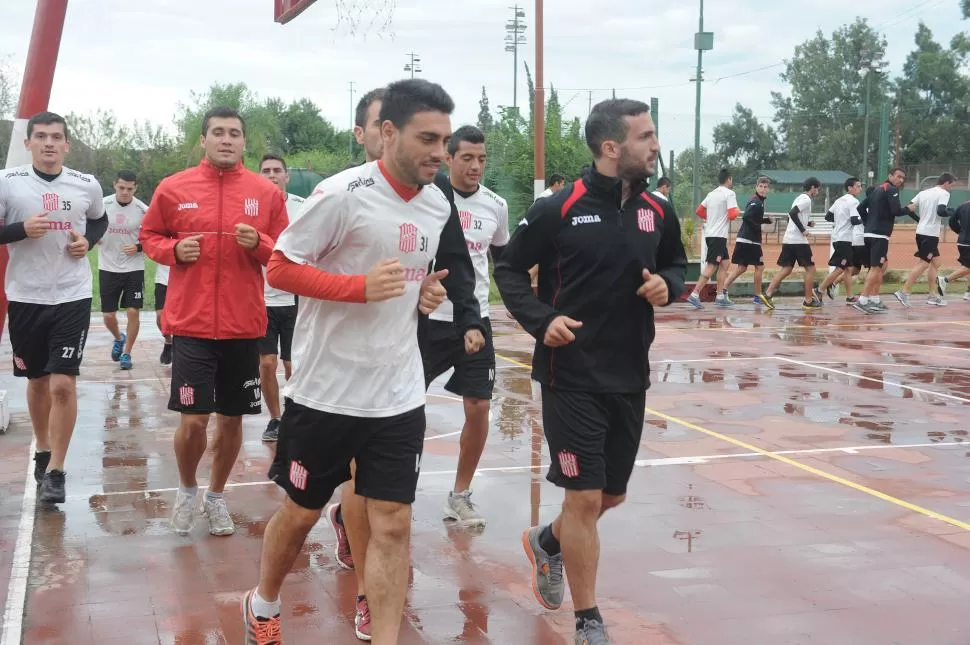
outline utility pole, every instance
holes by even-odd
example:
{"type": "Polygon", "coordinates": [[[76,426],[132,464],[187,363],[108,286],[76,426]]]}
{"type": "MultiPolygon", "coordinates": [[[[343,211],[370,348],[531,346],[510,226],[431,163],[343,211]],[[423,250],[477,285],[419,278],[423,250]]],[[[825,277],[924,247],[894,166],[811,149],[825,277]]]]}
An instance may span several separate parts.
{"type": "Polygon", "coordinates": [[[863,147],[862,176],[868,179],[868,158],[869,154],[868,147],[869,119],[872,68],[866,70],[866,94],[864,110],[864,138],[863,147]]]}
{"type": "Polygon", "coordinates": [[[353,161],[353,149],[354,137],[353,132],[355,124],[355,117],[354,94],[354,82],[350,81],[349,85],[350,103],[350,133],[348,147],[349,157],[348,162],[353,161]]]}
{"type": "Polygon", "coordinates": [[[700,164],[700,140],[701,118],[701,89],[703,62],[703,52],[713,50],[713,32],[704,32],[704,1],[700,0],[699,23],[698,31],[695,35],[694,46],[698,53],[696,73],[695,78],[696,86],[695,109],[695,132],[693,166],[693,194],[692,208],[700,202],[699,168],[700,164]]]}
{"type": "Polygon", "coordinates": [[[416,72],[420,73],[422,70],[420,64],[421,60],[419,56],[412,52],[407,55],[410,57],[410,62],[404,66],[404,71],[409,71],[412,79],[413,79],[416,72]]]}
{"type": "Polygon", "coordinates": [[[592,105],[592,90],[589,90],[588,99],[588,117],[591,113],[592,105]]]}
{"type": "Polygon", "coordinates": [[[513,10],[513,19],[506,23],[505,29],[506,33],[505,44],[505,51],[513,53],[513,108],[517,113],[517,84],[518,62],[518,46],[526,43],[525,31],[527,26],[522,19],[525,17],[525,11],[517,5],[509,8],[513,10]]]}
{"type": "Polygon", "coordinates": [[[545,158],[544,137],[545,131],[544,76],[543,17],[543,0],[535,0],[535,26],[536,76],[534,104],[534,196],[538,197],[545,188],[545,158]]]}

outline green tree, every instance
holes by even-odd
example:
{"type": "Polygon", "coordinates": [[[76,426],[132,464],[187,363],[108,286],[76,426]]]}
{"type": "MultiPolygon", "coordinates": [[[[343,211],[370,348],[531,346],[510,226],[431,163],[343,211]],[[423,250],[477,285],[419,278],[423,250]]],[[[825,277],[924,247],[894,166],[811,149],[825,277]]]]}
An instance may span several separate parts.
{"type": "Polygon", "coordinates": [[[487,95],[485,86],[483,84],[482,89],[482,95],[479,104],[480,108],[477,121],[477,127],[484,132],[487,133],[491,131],[494,125],[494,120],[489,107],[489,101],[487,95]]]}
{"type": "MultiPolygon", "coordinates": [[[[0,59],[0,119],[8,119],[14,116],[14,111],[17,105],[18,97],[19,76],[16,72],[13,65],[12,58],[10,55],[0,59]]],[[[4,155],[7,149],[3,147],[4,155]]]]}
{"type": "MultiPolygon", "coordinates": [[[[283,154],[290,154],[314,150],[322,148],[329,149],[333,148],[336,131],[333,125],[326,119],[322,117],[318,106],[308,99],[304,98],[293,102],[283,111],[278,116],[283,154]]],[[[267,110],[273,111],[274,107],[267,101],[267,110]]]]}
{"type": "Polygon", "coordinates": [[[738,179],[745,175],[767,168],[777,168],[779,161],[777,149],[779,145],[775,131],[770,126],[763,124],[756,118],[751,110],[738,103],[735,107],[731,121],[718,124],[713,131],[714,154],[718,161],[731,167],[735,170],[738,179]]]}

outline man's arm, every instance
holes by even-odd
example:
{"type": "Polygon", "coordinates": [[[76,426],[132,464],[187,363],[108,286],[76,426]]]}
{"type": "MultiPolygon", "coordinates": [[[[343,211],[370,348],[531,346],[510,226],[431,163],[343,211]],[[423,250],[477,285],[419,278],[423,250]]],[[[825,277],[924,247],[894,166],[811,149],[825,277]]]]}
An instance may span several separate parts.
{"type": "Polygon", "coordinates": [[[687,265],[687,256],[681,238],[681,232],[679,220],[674,216],[672,211],[666,209],[666,215],[663,220],[663,231],[656,259],[656,274],[663,278],[668,288],[668,305],[677,300],[684,291],[687,265]]]}
{"type": "Polygon", "coordinates": [[[108,217],[104,206],[102,190],[100,184],[92,179],[90,190],[90,203],[86,213],[86,223],[84,236],[88,243],[89,249],[94,247],[107,231],[109,223],[108,217]]]}
{"type": "Polygon", "coordinates": [[[951,230],[955,233],[960,234],[962,230],[960,221],[963,208],[958,208],[950,215],[948,224],[951,230]]]}
{"type": "Polygon", "coordinates": [[[174,237],[167,220],[167,206],[170,200],[167,194],[166,181],[162,181],[155,192],[150,205],[143,218],[138,240],[147,256],[156,262],[164,265],[173,266],[177,264],[175,250],[178,240],[174,237]]]}
{"type": "Polygon", "coordinates": [[[264,232],[259,232],[259,242],[251,251],[262,265],[267,266],[277,240],[289,223],[284,194],[280,191],[274,191],[275,194],[270,204],[270,220],[268,230],[264,232]]]}
{"type": "Polygon", "coordinates": [[[800,219],[799,214],[800,211],[797,205],[793,206],[789,212],[789,217],[791,221],[795,224],[799,231],[803,234],[806,232],[806,228],[800,219]]]}

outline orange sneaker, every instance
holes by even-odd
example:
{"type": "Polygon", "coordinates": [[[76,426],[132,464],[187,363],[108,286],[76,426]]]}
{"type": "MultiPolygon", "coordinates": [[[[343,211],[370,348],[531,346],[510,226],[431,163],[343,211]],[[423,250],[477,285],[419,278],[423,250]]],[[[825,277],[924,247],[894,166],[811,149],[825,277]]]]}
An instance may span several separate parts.
{"type": "Polygon", "coordinates": [[[242,609],[245,627],[245,645],[282,645],[281,628],[280,614],[270,618],[257,617],[251,610],[251,599],[256,590],[254,589],[245,595],[242,601],[242,609]]]}

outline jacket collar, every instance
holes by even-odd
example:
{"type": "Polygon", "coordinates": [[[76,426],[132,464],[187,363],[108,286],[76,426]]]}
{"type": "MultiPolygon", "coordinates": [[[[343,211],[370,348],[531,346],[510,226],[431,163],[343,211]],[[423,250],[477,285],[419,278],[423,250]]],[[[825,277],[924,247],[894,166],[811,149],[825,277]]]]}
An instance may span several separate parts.
{"type": "MultiPolygon", "coordinates": [[[[617,177],[610,177],[602,174],[597,171],[594,163],[585,172],[583,178],[584,182],[589,190],[594,193],[612,197],[618,205],[622,202],[622,180],[617,177]]],[[[642,180],[632,187],[631,193],[631,197],[635,197],[645,190],[646,186],[646,181],[642,180]]]]}
{"type": "Polygon", "coordinates": [[[212,164],[207,157],[203,157],[199,165],[200,169],[207,174],[216,176],[220,174],[227,175],[234,175],[241,174],[245,168],[240,160],[233,168],[227,169],[219,168],[212,164]]]}

